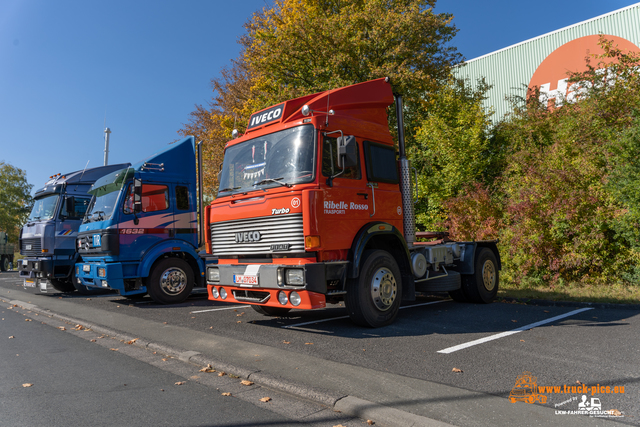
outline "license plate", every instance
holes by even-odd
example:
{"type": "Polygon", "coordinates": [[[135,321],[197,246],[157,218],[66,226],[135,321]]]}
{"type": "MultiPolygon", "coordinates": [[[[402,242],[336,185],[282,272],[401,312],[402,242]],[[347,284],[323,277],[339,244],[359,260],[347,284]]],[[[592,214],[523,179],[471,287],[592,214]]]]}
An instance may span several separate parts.
{"type": "Polygon", "coordinates": [[[83,272],[90,272],[91,268],[90,265],[83,265],[83,272]]]}
{"type": "Polygon", "coordinates": [[[233,278],[235,284],[237,284],[258,285],[258,276],[250,275],[234,275],[233,278]]]}
{"type": "Polygon", "coordinates": [[[25,268],[28,264],[28,261],[25,259],[26,260],[22,260],[22,264],[25,268]]]}
{"type": "Polygon", "coordinates": [[[26,250],[30,250],[32,249],[32,245],[28,244],[26,246],[26,250]]]}
{"type": "Polygon", "coordinates": [[[31,280],[29,280],[25,279],[24,283],[24,287],[34,287],[36,286],[35,281],[31,280]]]}

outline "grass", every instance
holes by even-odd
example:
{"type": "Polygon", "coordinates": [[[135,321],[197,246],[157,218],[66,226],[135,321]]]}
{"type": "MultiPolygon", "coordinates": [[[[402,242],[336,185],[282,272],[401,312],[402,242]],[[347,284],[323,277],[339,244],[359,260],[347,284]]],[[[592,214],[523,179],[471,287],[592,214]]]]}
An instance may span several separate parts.
{"type": "Polygon", "coordinates": [[[547,285],[523,285],[517,286],[511,282],[505,280],[500,282],[500,288],[498,292],[498,298],[535,299],[558,301],[592,302],[597,303],[640,304],[640,286],[636,285],[619,285],[601,286],[573,284],[556,286],[552,289],[547,285]]]}

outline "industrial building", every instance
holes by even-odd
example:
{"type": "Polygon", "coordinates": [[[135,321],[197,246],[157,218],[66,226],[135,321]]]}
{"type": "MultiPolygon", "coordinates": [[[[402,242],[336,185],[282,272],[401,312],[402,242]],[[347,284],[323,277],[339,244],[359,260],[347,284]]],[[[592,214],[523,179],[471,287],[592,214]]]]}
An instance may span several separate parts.
{"type": "MultiPolygon", "coordinates": [[[[510,111],[510,104],[504,98],[514,96],[525,98],[527,92],[527,88],[537,86],[546,97],[553,100],[559,93],[567,97],[567,72],[586,70],[585,59],[588,55],[602,52],[597,43],[601,33],[624,50],[640,52],[640,2],[630,6],[551,32],[519,43],[468,61],[455,71],[459,77],[468,78],[473,82],[482,77],[492,86],[484,107],[491,107],[495,113],[493,120],[497,122],[510,111]]],[[[561,103],[561,99],[557,99],[557,105],[561,103]]]]}

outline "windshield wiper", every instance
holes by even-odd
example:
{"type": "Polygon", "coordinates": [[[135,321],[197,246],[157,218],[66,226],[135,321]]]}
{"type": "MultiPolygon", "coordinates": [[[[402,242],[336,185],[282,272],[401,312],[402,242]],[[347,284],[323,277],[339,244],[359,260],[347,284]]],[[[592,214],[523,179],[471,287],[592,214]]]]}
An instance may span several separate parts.
{"type": "Polygon", "coordinates": [[[104,218],[105,212],[103,211],[94,211],[88,216],[91,218],[93,218],[94,215],[97,215],[98,216],[96,220],[96,221],[103,220],[104,218]]]}
{"type": "Polygon", "coordinates": [[[253,186],[264,184],[269,182],[273,182],[289,188],[293,186],[292,185],[288,183],[278,182],[283,179],[285,178],[283,177],[279,177],[281,178],[274,178],[276,179],[270,178],[266,178],[260,181],[253,182],[253,186]]]}
{"type": "Polygon", "coordinates": [[[219,190],[219,192],[223,192],[236,190],[242,188],[240,187],[235,187],[231,188],[232,187],[228,188],[227,188],[219,190]]]}

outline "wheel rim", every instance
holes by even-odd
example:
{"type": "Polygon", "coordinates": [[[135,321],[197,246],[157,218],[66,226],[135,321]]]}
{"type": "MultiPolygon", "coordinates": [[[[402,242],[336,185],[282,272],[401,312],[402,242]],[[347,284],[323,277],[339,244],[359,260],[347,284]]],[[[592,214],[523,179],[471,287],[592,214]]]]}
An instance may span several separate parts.
{"type": "Polygon", "coordinates": [[[386,311],[390,309],[394,302],[397,296],[397,284],[394,274],[387,268],[380,268],[375,273],[371,281],[371,297],[376,307],[381,311],[386,311]]]}
{"type": "Polygon", "coordinates": [[[171,267],[163,272],[160,279],[160,287],[162,291],[166,294],[171,295],[175,295],[180,293],[186,288],[187,284],[187,276],[185,272],[181,269],[176,267],[171,267]]]}
{"type": "Polygon", "coordinates": [[[494,265],[491,260],[486,260],[482,268],[483,285],[486,290],[490,292],[493,291],[496,285],[496,270],[494,265]]]}

